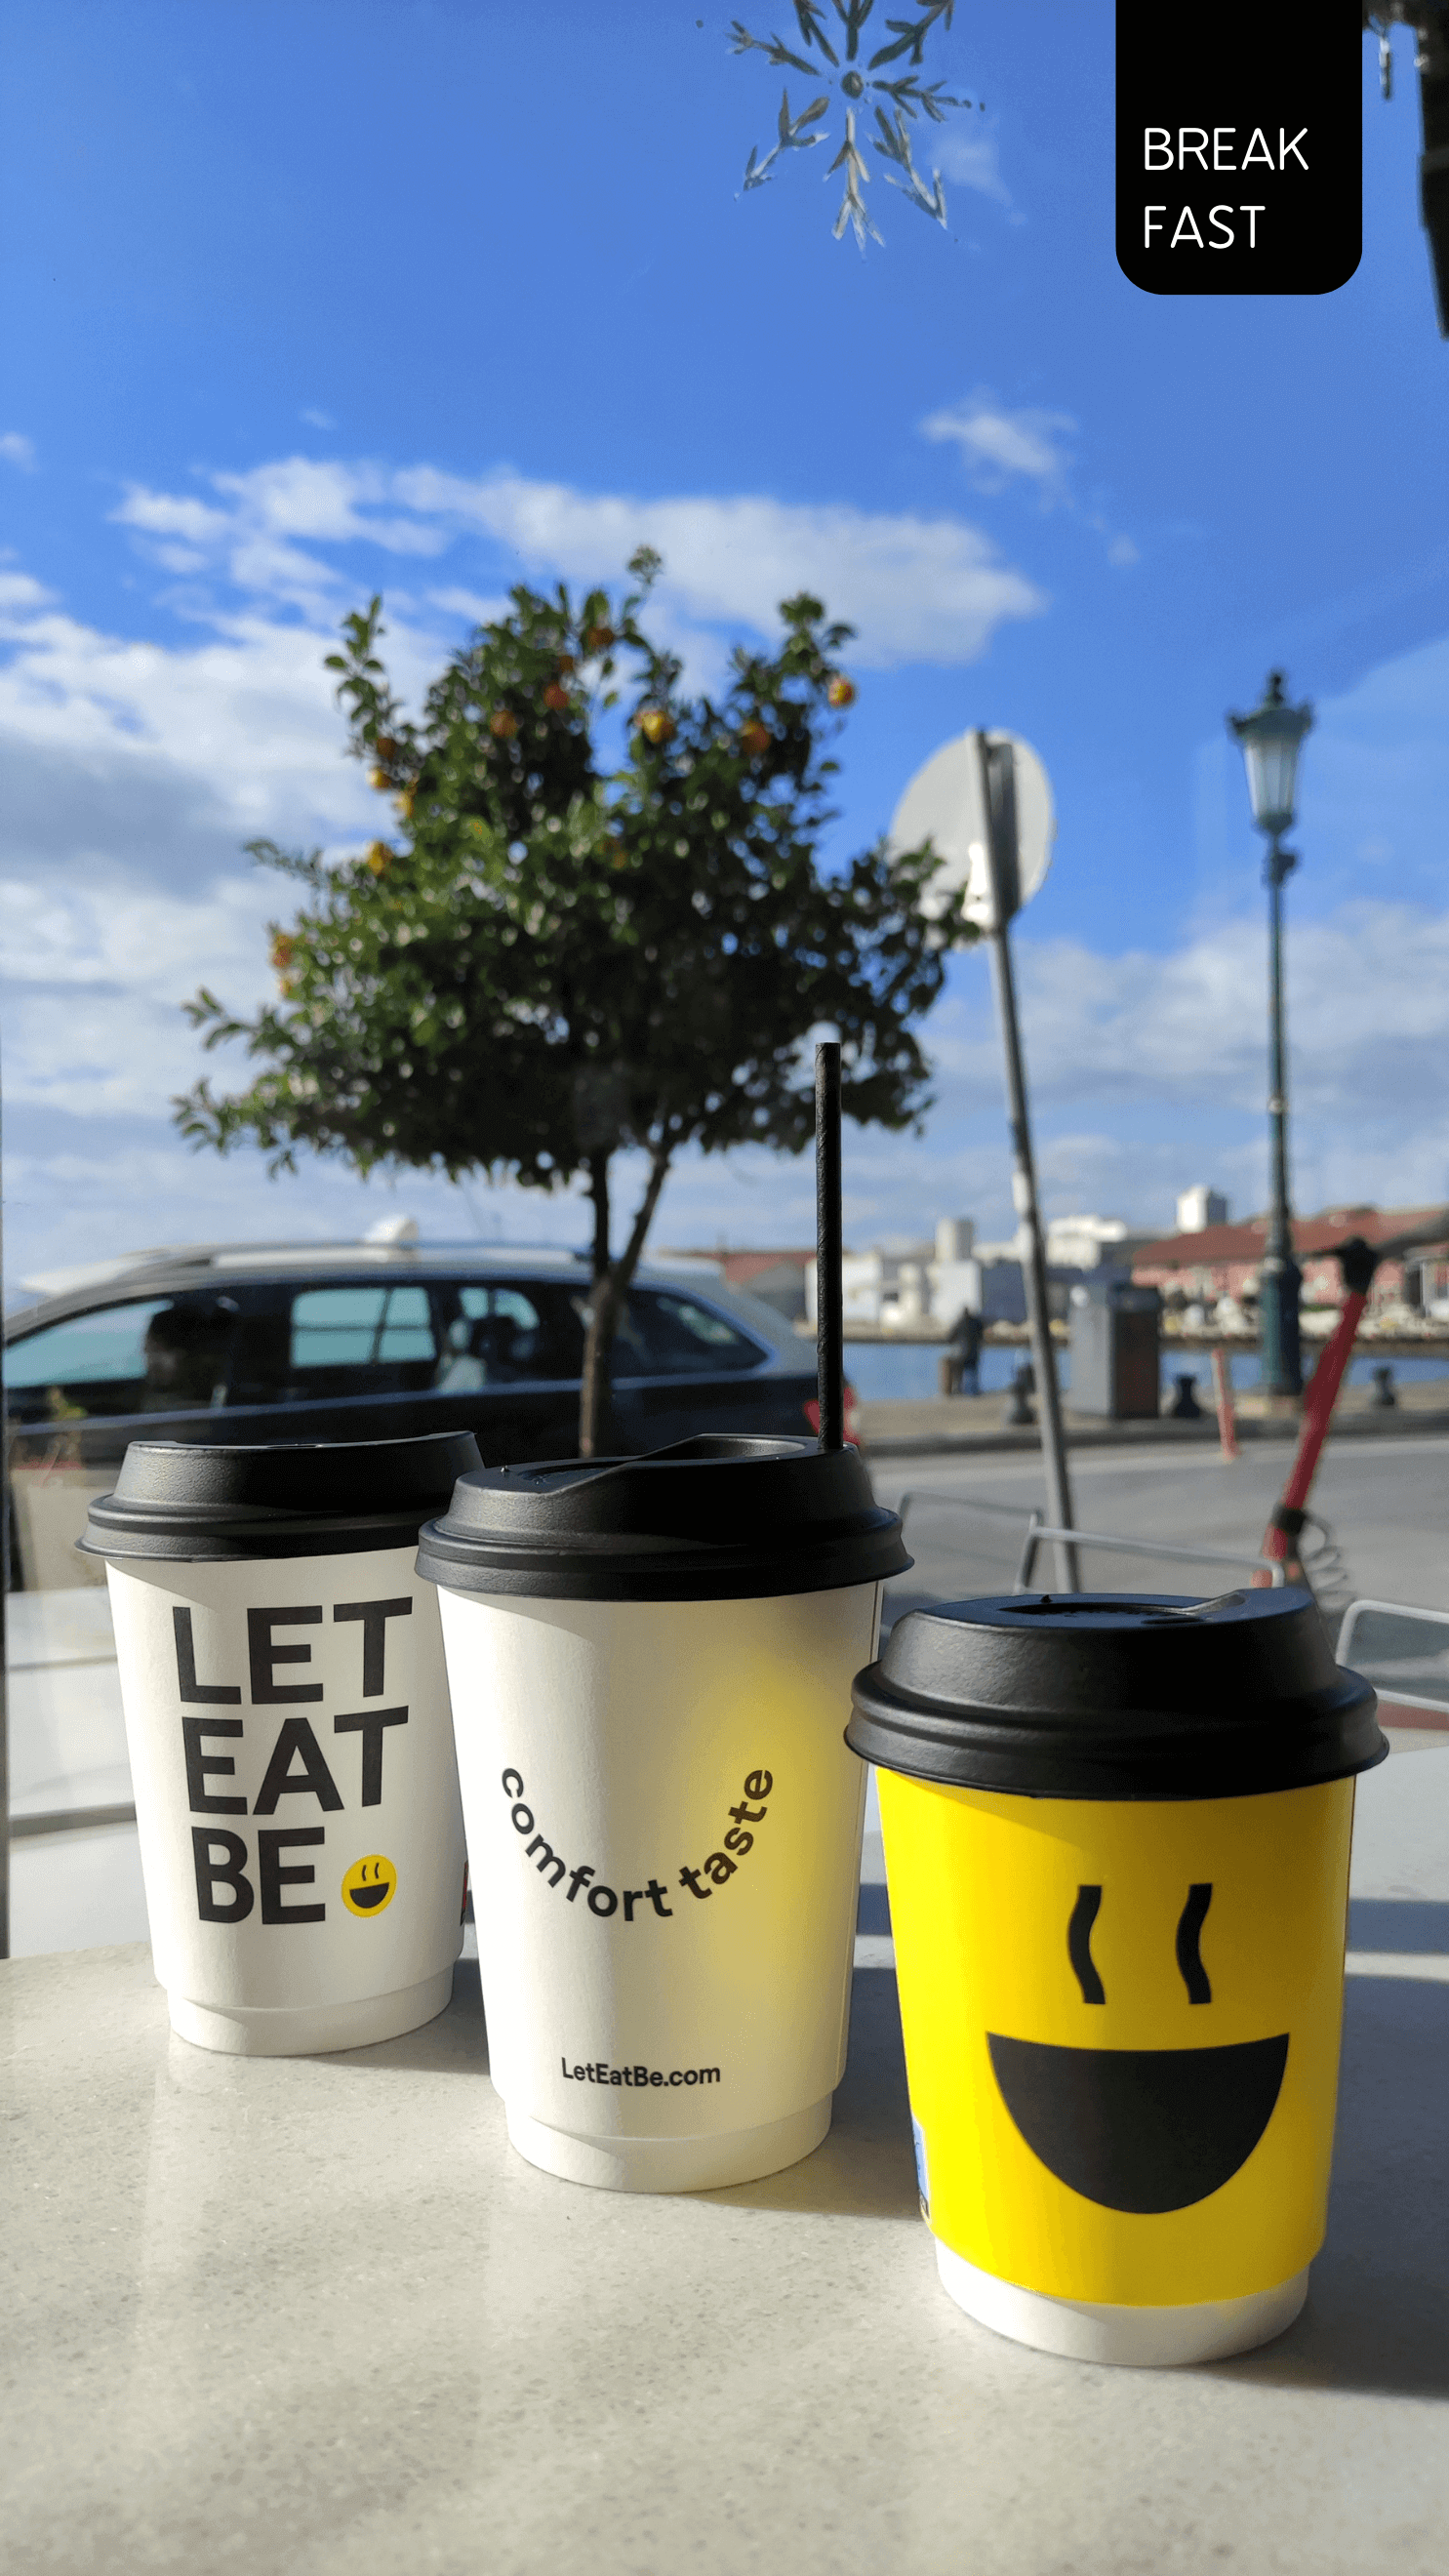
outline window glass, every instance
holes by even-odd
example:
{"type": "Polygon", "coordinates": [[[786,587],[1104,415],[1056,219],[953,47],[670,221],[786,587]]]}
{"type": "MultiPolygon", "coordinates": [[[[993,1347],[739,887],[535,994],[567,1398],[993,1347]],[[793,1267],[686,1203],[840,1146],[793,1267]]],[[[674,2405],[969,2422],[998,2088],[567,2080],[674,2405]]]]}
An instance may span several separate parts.
{"type": "Polygon", "coordinates": [[[293,1371],[310,1372],[320,1369],[369,1369],[437,1358],[427,1290],[419,1284],[397,1287],[338,1287],[303,1291],[294,1297],[291,1311],[290,1364],[293,1371]]]}
{"type": "Polygon", "coordinates": [[[439,1391],[463,1392],[486,1385],[569,1374],[566,1360],[563,1365],[535,1296],[518,1287],[466,1282],[455,1291],[458,1311],[446,1331],[444,1355],[434,1381],[439,1391]]]}
{"type": "Polygon", "coordinates": [[[367,1365],[373,1356],[375,1339],[383,1316],[387,1293],[382,1287],[305,1290],[292,1300],[290,1358],[293,1369],[367,1365]]]}
{"type": "Polygon", "coordinates": [[[714,1373],[759,1367],[767,1354],[719,1311],[684,1293],[637,1288],[629,1294],[624,1320],[616,1337],[612,1372],[617,1376],[714,1373]]]}
{"type": "Polygon", "coordinates": [[[428,1292],[422,1285],[395,1287],[390,1293],[376,1354],[380,1362],[433,1361],[437,1356],[428,1292]]]}
{"type": "Polygon", "coordinates": [[[465,1284],[458,1294],[463,1315],[473,1320],[497,1314],[510,1317],[524,1330],[537,1330],[540,1321],[537,1307],[522,1291],[514,1288],[465,1284]]]}
{"type": "Polygon", "coordinates": [[[63,1321],[10,1344],[5,1357],[6,1386],[14,1390],[104,1382],[145,1381],[144,1342],[151,1319],[169,1308],[170,1300],[113,1307],[63,1321]]]}
{"type": "Polygon", "coordinates": [[[182,1296],[101,1308],[40,1330],[10,1345],[6,1353],[7,1409],[26,1418],[78,1419],[89,1415],[195,1409],[222,1402],[236,1315],[235,1301],[222,1296],[182,1296]]]}

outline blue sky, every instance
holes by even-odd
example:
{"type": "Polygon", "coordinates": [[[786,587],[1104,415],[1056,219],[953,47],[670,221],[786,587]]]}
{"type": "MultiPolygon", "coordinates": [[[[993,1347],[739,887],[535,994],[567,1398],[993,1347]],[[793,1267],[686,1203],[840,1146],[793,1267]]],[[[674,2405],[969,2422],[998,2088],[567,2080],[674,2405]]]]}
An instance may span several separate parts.
{"type": "MultiPolygon", "coordinates": [[[[577,1209],[479,1182],[467,1199],[415,1176],[365,1190],[332,1165],[271,1185],[258,1160],[194,1158],[172,1135],[167,1102],[201,1067],[177,1003],[203,979],[244,1005],[266,985],[262,924],[287,897],[240,856],[252,833],[354,848],[376,822],[319,667],[340,615],[378,587],[410,686],[512,581],[606,576],[644,536],[666,556],[665,615],[700,677],[803,582],[859,627],[835,848],[873,837],[922,758],[972,721],[1019,729],[1051,769],[1061,827],[1052,875],[1019,929],[1019,958],[1047,1203],[1166,1223],[1177,1186],[1212,1178],[1246,1209],[1263,1195],[1263,928],[1257,852],[1223,710],[1251,705],[1272,662],[1319,711],[1303,760],[1300,870],[1290,888],[1296,1170],[1300,1204],[1448,1194],[1449,477],[1444,470],[1446,371],[1414,196],[1419,117],[1407,37],[1390,107],[1365,42],[1365,258],[1330,299],[1147,298],[1120,278],[1112,253],[1112,12],[1107,0],[963,1],[928,67],[973,104],[918,139],[918,161],[945,174],[944,231],[875,176],[868,199],[884,245],[833,241],[838,133],[741,194],[747,152],[773,140],[782,74],[727,47],[730,10],[685,6],[208,0],[208,6],[47,2],[5,13],[0,608],[8,1273],[146,1241],[344,1231],[405,1205],[434,1233],[576,1238],[577,1209]]],[[[846,1185],[851,1239],[915,1232],[950,1211],[1008,1230],[1008,1168],[984,963],[963,958],[928,1029],[939,1098],[922,1139],[853,1138],[846,1185]]],[[[680,1170],[655,1232],[665,1242],[809,1239],[809,1173],[749,1158],[680,1170]]],[[[790,21],[740,4],[756,34],[790,21]]]]}

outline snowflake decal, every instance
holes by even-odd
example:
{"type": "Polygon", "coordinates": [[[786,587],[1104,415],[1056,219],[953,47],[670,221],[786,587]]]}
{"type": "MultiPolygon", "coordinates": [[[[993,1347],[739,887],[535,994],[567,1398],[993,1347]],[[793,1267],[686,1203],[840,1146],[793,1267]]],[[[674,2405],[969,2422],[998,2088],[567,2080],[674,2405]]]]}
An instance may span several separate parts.
{"type": "MultiPolygon", "coordinates": [[[[857,140],[857,114],[873,108],[878,132],[870,138],[873,150],[887,163],[886,182],[903,190],[912,204],[944,226],[948,217],[941,173],[934,170],[929,190],[913,161],[907,122],[922,116],[941,124],[948,108],[971,107],[974,102],[948,94],[941,83],[922,81],[925,42],[939,21],[950,30],[956,0],[925,0],[918,17],[885,20],[891,40],[861,61],[861,37],[876,0],[829,0],[842,34],[843,60],[826,34],[827,12],[822,0],[792,0],[803,52],[792,51],[777,35],[760,39],[735,19],[730,40],[735,54],[761,49],[770,62],[819,78],[828,65],[844,107],[845,138],[829,171],[844,170],[844,194],[833,230],[839,240],[850,223],[862,252],[868,236],[880,244],[882,237],[870,220],[862,192],[872,176],[857,140]]],[[[786,89],[779,110],[776,144],[761,159],[752,147],[743,182],[745,192],[768,183],[772,165],[784,152],[807,149],[829,138],[818,123],[831,107],[829,90],[815,98],[793,118],[786,89]]]]}

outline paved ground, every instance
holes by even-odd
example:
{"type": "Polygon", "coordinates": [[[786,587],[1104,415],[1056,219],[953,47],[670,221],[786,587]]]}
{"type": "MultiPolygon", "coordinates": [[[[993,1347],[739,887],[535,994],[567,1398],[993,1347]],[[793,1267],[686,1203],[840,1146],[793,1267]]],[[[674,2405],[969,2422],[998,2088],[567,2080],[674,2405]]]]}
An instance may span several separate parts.
{"type": "MultiPolygon", "coordinates": [[[[1328,1452],[1311,1499],[1334,1533],[1344,1563],[1344,1595],[1371,1595],[1418,1606],[1449,1609],[1449,1438],[1421,1436],[1354,1440],[1328,1452]]],[[[1078,1453],[1070,1462],[1078,1527],[1143,1539],[1159,1538],[1255,1555],[1288,1464],[1288,1448],[1264,1443],[1227,1464],[1211,1445],[1078,1453]]],[[[913,1494],[907,1532],[917,1566],[891,1593],[896,1612],[914,1599],[1010,1588],[1027,1512],[1046,1506],[1039,1452],[1035,1458],[1006,1454],[877,1459],[873,1477],[880,1498],[898,1507],[903,1493],[913,1494]],[[993,1512],[960,1508],[966,1500],[996,1506],[993,1512]]],[[[1232,1573],[1205,1563],[1180,1567],[1083,1550],[1082,1580],[1093,1588],[1222,1588],[1232,1573]]]]}
{"type": "MultiPolygon", "coordinates": [[[[914,1397],[865,1400],[858,1406],[862,1440],[873,1455],[936,1449],[969,1443],[1028,1452],[1036,1446],[1038,1433],[1008,1426],[1009,1394],[997,1391],[977,1397],[914,1397]]],[[[1335,1416],[1335,1432],[1353,1440],[1401,1430],[1422,1436],[1449,1432],[1449,1380],[1401,1382],[1393,1409],[1378,1407],[1371,1387],[1347,1387],[1341,1392],[1335,1416]]],[[[1217,1451],[1218,1435],[1206,1370],[1199,1370],[1197,1395],[1203,1418],[1189,1423],[1167,1416],[1119,1422],[1074,1413],[1068,1402],[1063,1413],[1070,1441],[1117,1448],[1199,1445],[1217,1451]]],[[[1299,1428],[1296,1417],[1265,1421],[1262,1399],[1249,1393],[1237,1401],[1238,1434],[1245,1445],[1292,1445],[1299,1428]]]]}

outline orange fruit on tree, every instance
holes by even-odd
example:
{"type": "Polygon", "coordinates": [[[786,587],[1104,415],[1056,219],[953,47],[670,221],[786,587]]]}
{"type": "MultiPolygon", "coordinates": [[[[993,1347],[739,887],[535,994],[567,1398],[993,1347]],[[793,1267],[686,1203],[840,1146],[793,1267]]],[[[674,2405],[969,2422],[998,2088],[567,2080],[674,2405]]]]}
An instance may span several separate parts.
{"type": "Polygon", "coordinates": [[[647,709],[638,713],[633,720],[636,727],[652,745],[657,746],[666,743],[673,738],[676,728],[673,718],[663,709],[647,709]]]}
{"type": "Polygon", "coordinates": [[[572,675],[577,667],[576,657],[570,653],[565,652],[557,655],[556,660],[559,673],[566,677],[572,675]]]}
{"type": "Polygon", "coordinates": [[[761,719],[755,718],[748,721],[741,727],[739,738],[742,748],[753,757],[762,756],[770,747],[773,738],[769,729],[761,719]]]}
{"type": "Polygon", "coordinates": [[[570,704],[569,692],[558,682],[552,682],[543,690],[543,703],[550,711],[559,712],[566,710],[570,704]]]}
{"type": "Polygon", "coordinates": [[[384,734],[376,738],[375,749],[377,758],[380,763],[389,762],[396,758],[399,747],[395,739],[384,734]]]}
{"type": "Polygon", "coordinates": [[[376,876],[380,876],[387,872],[394,854],[388,845],[379,841],[373,841],[366,854],[366,866],[376,876]]]}
{"type": "Polygon", "coordinates": [[[518,731],[518,720],[509,710],[501,708],[495,711],[488,720],[488,730],[495,739],[502,741],[513,739],[518,731]]]}
{"type": "Polygon", "coordinates": [[[606,624],[592,626],[585,631],[583,639],[589,654],[605,653],[616,640],[614,630],[606,624]]]}
{"type": "Polygon", "coordinates": [[[284,970],[290,965],[294,952],[295,943],[289,935],[279,933],[274,936],[271,946],[270,957],[273,967],[278,970],[284,970]]]}
{"type": "Polygon", "coordinates": [[[849,707],[855,700],[857,693],[854,683],[845,675],[836,673],[830,681],[826,692],[828,703],[835,708],[849,707]]]}
{"type": "Polygon", "coordinates": [[[385,792],[392,783],[386,772],[380,766],[376,766],[369,772],[369,783],[373,789],[379,792],[385,792]]]}

